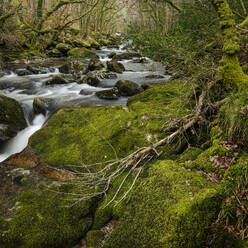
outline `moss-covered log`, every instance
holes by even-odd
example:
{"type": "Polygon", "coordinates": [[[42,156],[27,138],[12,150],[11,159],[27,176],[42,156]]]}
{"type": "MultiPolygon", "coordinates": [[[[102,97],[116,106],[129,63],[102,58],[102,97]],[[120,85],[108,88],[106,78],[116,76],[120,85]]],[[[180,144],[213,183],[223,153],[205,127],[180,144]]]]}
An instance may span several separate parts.
{"type": "Polygon", "coordinates": [[[224,81],[225,87],[231,89],[235,90],[239,90],[246,89],[248,85],[248,76],[243,72],[239,62],[238,54],[240,50],[239,39],[237,35],[236,25],[232,11],[229,5],[227,0],[211,0],[211,2],[214,6],[218,14],[220,20],[219,23],[221,30],[223,38],[223,43],[224,41],[222,52],[223,50],[223,56],[220,62],[219,71],[221,77],[224,81]]]}

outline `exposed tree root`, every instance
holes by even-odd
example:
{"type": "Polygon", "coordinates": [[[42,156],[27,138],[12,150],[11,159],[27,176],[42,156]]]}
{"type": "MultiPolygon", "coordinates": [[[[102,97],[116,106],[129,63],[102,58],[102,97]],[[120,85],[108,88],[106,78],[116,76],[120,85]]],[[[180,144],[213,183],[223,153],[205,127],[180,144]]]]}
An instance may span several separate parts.
{"type": "Polygon", "coordinates": [[[199,98],[195,111],[191,114],[179,119],[173,121],[165,131],[176,130],[170,134],[170,135],[148,147],[144,147],[123,158],[105,162],[105,165],[102,170],[96,172],[92,172],[92,166],[88,166],[84,165],[80,166],[71,166],[75,169],[75,173],[80,176],[80,180],[73,182],[73,185],[77,185],[78,193],[61,193],[64,194],[68,194],[72,196],[70,200],[73,204],[69,206],[74,205],[81,201],[90,199],[94,197],[100,197],[107,194],[114,180],[121,175],[125,175],[116,191],[111,199],[106,203],[105,207],[114,202],[117,204],[124,200],[132,189],[145,166],[152,160],[156,159],[161,156],[162,152],[157,150],[162,146],[172,143],[174,139],[184,134],[190,129],[194,130],[194,126],[208,123],[207,118],[207,113],[209,112],[209,108],[218,108],[227,101],[225,99],[214,104],[208,103],[206,91],[203,91],[199,98]],[[119,195],[125,182],[132,175],[132,182],[130,187],[120,196],[119,195]],[[88,172],[84,173],[77,171],[77,167],[84,168],[88,172]],[[118,195],[118,202],[116,200],[118,195]],[[175,129],[175,124],[177,128],[175,129]]]}

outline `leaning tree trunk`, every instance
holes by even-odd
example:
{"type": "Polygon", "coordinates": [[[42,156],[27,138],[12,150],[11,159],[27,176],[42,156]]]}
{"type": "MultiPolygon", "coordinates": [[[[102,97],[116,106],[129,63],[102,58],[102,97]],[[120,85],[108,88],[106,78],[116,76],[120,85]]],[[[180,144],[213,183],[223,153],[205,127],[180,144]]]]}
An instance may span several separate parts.
{"type": "Polygon", "coordinates": [[[235,22],[233,14],[227,0],[210,0],[214,6],[218,14],[220,20],[219,24],[221,29],[224,43],[223,46],[223,54],[222,58],[220,62],[219,71],[220,75],[224,82],[224,87],[235,90],[242,90],[248,88],[248,77],[243,71],[240,65],[238,55],[240,50],[239,39],[237,35],[237,31],[235,22]]]}

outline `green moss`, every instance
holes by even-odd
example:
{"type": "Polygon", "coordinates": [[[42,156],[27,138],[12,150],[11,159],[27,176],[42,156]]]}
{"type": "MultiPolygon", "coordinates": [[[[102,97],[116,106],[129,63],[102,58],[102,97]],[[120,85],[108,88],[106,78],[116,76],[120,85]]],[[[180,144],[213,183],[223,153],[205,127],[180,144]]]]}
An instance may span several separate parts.
{"type": "MultiPolygon", "coordinates": [[[[45,189],[38,193],[30,191],[25,192],[20,195],[17,200],[18,202],[18,207],[16,212],[9,223],[9,229],[5,236],[9,247],[28,248],[34,247],[39,248],[49,247],[53,248],[58,247],[66,247],[70,246],[77,241],[80,237],[84,236],[89,229],[92,223],[91,210],[93,201],[84,202],[84,201],[70,207],[65,207],[69,204],[71,204],[71,196],[53,193],[45,189]]],[[[62,192],[71,193],[75,193],[71,187],[67,187],[67,189],[65,184],[62,188],[54,189],[62,192]]]]}
{"type": "Polygon", "coordinates": [[[89,231],[86,236],[87,247],[90,248],[99,248],[101,247],[101,243],[104,239],[105,234],[103,234],[105,233],[99,230],[91,230],[93,231],[89,231]]]}
{"type": "Polygon", "coordinates": [[[25,120],[23,111],[21,105],[15,100],[11,98],[1,95],[0,96],[0,136],[7,137],[12,137],[20,130],[26,127],[27,125],[25,120]]]}
{"type": "Polygon", "coordinates": [[[247,107],[248,103],[247,94],[246,92],[239,92],[239,93],[231,95],[228,102],[220,109],[218,118],[219,120],[219,124],[223,131],[223,135],[227,137],[230,140],[234,142],[243,142],[245,145],[248,144],[248,128],[247,107]]]}
{"type": "MultiPolygon", "coordinates": [[[[123,173],[122,175],[115,180],[114,181],[107,195],[106,196],[99,205],[95,213],[94,220],[93,229],[99,229],[109,222],[112,218],[117,219],[121,217],[124,211],[127,202],[131,195],[131,192],[128,197],[128,198],[116,205],[116,204],[121,198],[126,191],[131,187],[133,178],[132,176],[129,177],[123,185],[121,190],[114,201],[110,204],[108,206],[108,204],[113,198],[115,194],[126,175],[126,173],[123,173]]],[[[137,182],[136,186],[139,183],[137,182]]]]}
{"type": "Polygon", "coordinates": [[[225,172],[221,170],[211,162],[211,157],[217,156],[222,157],[226,157],[233,158],[233,154],[225,148],[223,146],[219,145],[219,140],[214,140],[212,146],[201,153],[194,161],[187,162],[183,165],[187,168],[192,169],[202,170],[208,173],[210,172],[214,172],[222,174],[225,172]]]}
{"type": "Polygon", "coordinates": [[[123,157],[137,149],[137,147],[146,146],[167,135],[162,130],[163,123],[174,117],[179,117],[189,112],[188,106],[184,104],[185,100],[182,96],[185,92],[189,90],[185,85],[176,82],[176,87],[173,83],[169,84],[155,85],[135,98],[133,98],[129,104],[130,111],[127,107],[122,106],[106,107],[101,107],[86,109],[67,109],[61,110],[48,121],[48,124],[30,138],[29,144],[35,151],[39,155],[49,164],[59,166],[68,166],[71,164],[91,164],[116,158],[116,153],[119,158],[123,157]],[[173,98],[168,92],[171,86],[173,93],[173,98]]]}
{"type": "Polygon", "coordinates": [[[177,162],[182,163],[186,162],[187,161],[192,161],[196,159],[201,152],[202,154],[202,150],[199,148],[193,147],[191,147],[189,148],[182,153],[177,160],[177,162]]]}
{"type": "Polygon", "coordinates": [[[217,186],[212,184],[198,174],[190,172],[180,168],[177,164],[171,161],[156,162],[150,171],[148,179],[143,179],[131,198],[123,215],[119,221],[118,225],[111,235],[109,240],[104,245],[105,248],[124,247],[153,247],[162,248],[187,247],[191,248],[200,246],[202,242],[207,236],[210,225],[217,215],[220,198],[217,186]]]}
{"type": "Polygon", "coordinates": [[[86,48],[74,48],[70,50],[69,49],[68,55],[69,57],[76,58],[82,58],[89,57],[95,54],[94,53],[94,52],[86,48]]]}

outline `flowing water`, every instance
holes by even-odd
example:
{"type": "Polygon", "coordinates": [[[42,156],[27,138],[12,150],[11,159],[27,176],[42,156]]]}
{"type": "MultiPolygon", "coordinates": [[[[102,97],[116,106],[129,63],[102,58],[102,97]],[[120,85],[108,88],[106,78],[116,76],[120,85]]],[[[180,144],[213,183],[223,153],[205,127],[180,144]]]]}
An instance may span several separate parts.
{"type": "MultiPolygon", "coordinates": [[[[108,79],[102,80],[98,87],[94,87],[86,84],[78,84],[74,82],[64,85],[56,85],[48,86],[44,83],[53,76],[60,74],[58,68],[63,63],[68,59],[59,60],[57,59],[51,58],[40,62],[37,64],[41,66],[47,65],[46,70],[43,74],[37,74],[25,76],[19,76],[12,71],[17,68],[21,69],[26,67],[26,64],[11,65],[9,74],[0,78],[0,94],[2,94],[15,99],[21,103],[23,107],[25,116],[28,126],[23,130],[18,133],[15,137],[8,141],[6,143],[0,152],[0,163],[11,155],[22,151],[27,145],[29,137],[43,126],[52,113],[47,112],[46,116],[42,115],[34,115],[32,106],[34,97],[40,97],[52,99],[56,103],[56,107],[70,107],[119,105],[125,105],[127,101],[127,97],[121,97],[117,100],[102,100],[95,96],[95,93],[104,89],[111,89],[117,81],[122,79],[131,80],[139,84],[163,82],[168,80],[170,76],[166,75],[164,67],[161,63],[155,62],[146,57],[148,63],[144,64],[139,63],[135,63],[131,60],[124,60],[120,61],[125,67],[126,71],[121,74],[117,74],[117,79],[108,79]],[[145,77],[152,74],[165,76],[161,79],[146,79],[145,77]],[[79,94],[83,90],[88,94],[79,94]]],[[[118,49],[109,49],[103,46],[97,53],[104,65],[109,60],[108,55],[113,52],[120,54],[126,52],[124,48],[125,45],[121,45],[118,49]]]]}

